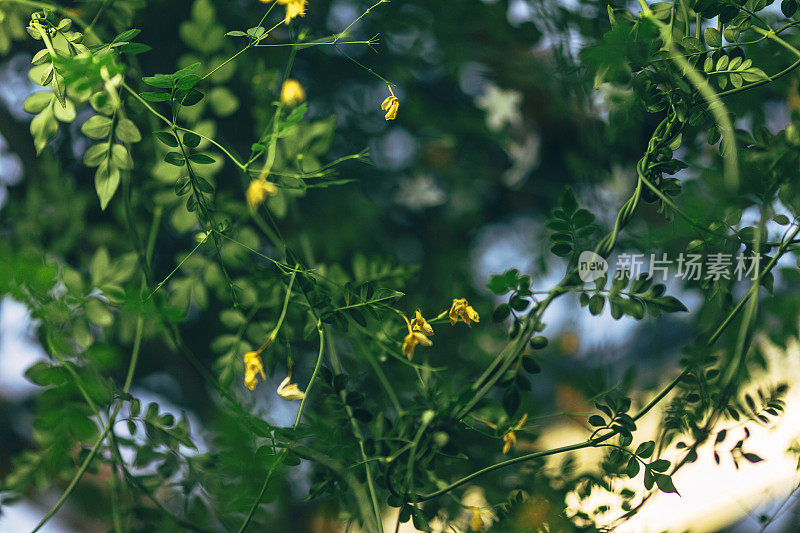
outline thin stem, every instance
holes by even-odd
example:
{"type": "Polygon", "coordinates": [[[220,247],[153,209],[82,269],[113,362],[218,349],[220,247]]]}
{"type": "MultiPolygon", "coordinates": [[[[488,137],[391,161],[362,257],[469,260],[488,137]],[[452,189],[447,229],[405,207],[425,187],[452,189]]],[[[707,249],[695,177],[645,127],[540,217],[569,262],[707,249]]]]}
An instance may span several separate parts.
{"type": "MultiPolygon", "coordinates": [[[[241,525],[237,533],[242,533],[246,530],[252,519],[266,491],[272,476],[277,469],[282,465],[287,455],[287,449],[283,449],[278,456],[268,472],[262,485],[258,495],[251,506],[242,525],[241,525]]],[[[317,326],[319,337],[319,350],[314,369],[297,414],[293,427],[296,430],[300,423],[305,409],[306,403],[317,377],[323,356],[325,342],[324,331],[319,320],[317,326]]]]}
{"type": "Polygon", "coordinates": [[[706,101],[708,108],[723,131],[723,144],[726,156],[723,161],[725,169],[724,173],[728,186],[733,189],[738,186],[739,178],[737,147],[732,123],[723,103],[706,78],[701,75],[675,46],[669,28],[654,15],[644,0],[639,0],[643,13],[659,30],[665,46],[674,62],[706,101]]]}
{"type": "Polygon", "coordinates": [[[347,27],[341,32],[337,35],[333,42],[334,45],[341,38],[347,35],[350,29],[358,22],[375,8],[383,3],[388,3],[390,0],[380,0],[370,7],[364,12],[347,27]]]}
{"type": "MultiPolygon", "coordinates": [[[[122,406],[122,402],[118,402],[112,414],[100,435],[93,444],[90,451],[66,488],[56,503],[45,516],[41,519],[31,533],[35,533],[41,529],[56,513],[63,505],[74,490],[98,452],[122,406]]],[[[131,357],[123,389],[123,394],[127,394],[131,384],[138,360],[141,344],[144,320],[142,315],[140,314],[137,319],[134,341],[131,357]]]]}
{"type": "MultiPolygon", "coordinates": [[[[364,442],[364,438],[354,417],[352,409],[345,400],[344,391],[339,391],[339,395],[350,423],[353,434],[357,441],[361,457],[364,462],[364,466],[367,482],[369,494],[376,524],[375,528],[379,533],[383,533],[383,528],[381,514],[371,470],[366,453],[364,442]]],[[[331,365],[336,373],[341,373],[342,369],[332,340],[330,337],[328,341],[331,365]]]]}
{"type": "MultiPolygon", "coordinates": [[[[441,489],[431,493],[420,496],[418,500],[423,501],[429,500],[444,494],[461,485],[492,471],[519,463],[544,457],[577,450],[597,445],[609,439],[618,434],[618,430],[613,430],[608,433],[585,441],[544,451],[528,454],[486,467],[461,478],[441,489]]],[[[707,347],[712,346],[720,337],[751,297],[757,294],[757,290],[761,280],[768,274],[786,252],[789,245],[800,232],[799,224],[785,240],[781,248],[767,264],[747,293],[740,300],[706,342],[707,347]]],[[[685,369],[632,417],[634,421],[638,421],[657,405],[662,400],[690,373],[690,369],[685,369]]]]}
{"type": "Polygon", "coordinates": [[[89,24],[85,29],[85,32],[92,32],[94,27],[99,20],[103,13],[112,5],[115,0],[105,0],[105,1],[92,20],[89,24]]]}

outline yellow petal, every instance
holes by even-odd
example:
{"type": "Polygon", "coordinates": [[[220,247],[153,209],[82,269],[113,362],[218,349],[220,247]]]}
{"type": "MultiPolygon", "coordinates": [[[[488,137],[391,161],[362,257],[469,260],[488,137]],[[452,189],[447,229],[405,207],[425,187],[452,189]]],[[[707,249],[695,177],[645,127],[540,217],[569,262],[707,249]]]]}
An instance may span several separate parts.
{"type": "Polygon", "coordinates": [[[433,328],[430,325],[424,318],[421,313],[420,309],[417,309],[415,313],[415,318],[411,322],[412,330],[420,331],[426,335],[431,336],[434,334],[433,328]]]}
{"type": "Polygon", "coordinates": [[[267,197],[277,194],[278,188],[275,184],[262,178],[258,178],[251,181],[246,192],[246,198],[248,205],[253,209],[265,201],[267,197]]]}
{"type": "Polygon", "coordinates": [[[475,507],[471,507],[470,510],[472,514],[470,522],[470,527],[471,531],[476,532],[484,531],[484,525],[480,510],[479,508],[475,507]]]}
{"type": "Polygon", "coordinates": [[[430,346],[433,344],[432,342],[427,336],[420,332],[413,332],[413,334],[412,334],[416,339],[417,343],[418,343],[424,346],[430,346]]]}
{"type": "Polygon", "coordinates": [[[518,430],[522,428],[525,424],[528,418],[528,414],[526,412],[521,418],[517,424],[513,427],[514,430],[518,430]]]}
{"type": "Polygon", "coordinates": [[[506,434],[503,438],[504,442],[503,453],[506,454],[516,445],[516,437],[514,432],[510,430],[510,432],[506,434]]]}
{"type": "Polygon", "coordinates": [[[301,400],[305,398],[305,393],[301,390],[299,388],[297,384],[291,383],[291,375],[289,375],[281,382],[276,391],[278,395],[287,400],[292,401],[301,400]]]}
{"type": "Polygon", "coordinates": [[[417,343],[416,339],[413,334],[414,333],[410,333],[404,338],[404,342],[402,348],[402,354],[410,360],[412,360],[415,347],[417,343]]]}
{"type": "Polygon", "coordinates": [[[246,387],[252,391],[258,383],[259,374],[262,380],[266,380],[266,375],[263,367],[263,363],[258,352],[252,351],[244,354],[243,358],[245,364],[244,383],[246,387]]]}
{"type": "Polygon", "coordinates": [[[285,23],[287,24],[293,19],[297,17],[304,17],[306,13],[306,8],[307,0],[289,0],[287,1],[280,1],[280,3],[286,5],[286,10],[285,23]]]}
{"type": "Polygon", "coordinates": [[[393,120],[396,118],[399,108],[399,102],[396,98],[389,106],[385,118],[387,120],[393,120]]]}
{"type": "Polygon", "coordinates": [[[282,86],[280,95],[281,101],[284,105],[290,106],[294,106],[306,100],[306,94],[304,88],[296,79],[287,79],[282,86]]]}

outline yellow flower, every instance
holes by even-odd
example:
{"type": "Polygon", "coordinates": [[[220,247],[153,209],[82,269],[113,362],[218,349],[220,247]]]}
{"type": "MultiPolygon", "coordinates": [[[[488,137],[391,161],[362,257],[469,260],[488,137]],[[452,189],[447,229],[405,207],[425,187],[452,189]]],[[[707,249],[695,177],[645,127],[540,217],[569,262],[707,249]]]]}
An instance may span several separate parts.
{"type": "Polygon", "coordinates": [[[503,453],[506,454],[515,446],[517,441],[516,436],[514,432],[519,430],[523,427],[526,422],[528,417],[526,412],[521,418],[518,423],[509,430],[503,437],[504,444],[503,449],[503,453]]]}
{"type": "Polygon", "coordinates": [[[470,531],[477,532],[484,531],[491,526],[493,522],[497,520],[497,517],[488,503],[483,489],[476,486],[472,486],[465,491],[461,503],[467,512],[468,526],[470,531]]]}
{"type": "Polygon", "coordinates": [[[433,329],[427,321],[422,317],[420,309],[417,309],[414,317],[410,323],[412,331],[417,331],[422,333],[428,336],[432,336],[434,333],[433,329]]]}
{"type": "Polygon", "coordinates": [[[255,389],[258,382],[258,375],[260,375],[262,381],[266,379],[263,363],[258,352],[252,351],[244,354],[245,371],[244,376],[244,384],[251,391],[255,389]]]}
{"type": "Polygon", "coordinates": [[[248,205],[253,209],[265,201],[267,197],[277,194],[278,188],[275,184],[262,178],[258,178],[251,181],[246,192],[246,198],[248,205]]]}
{"type": "Polygon", "coordinates": [[[382,110],[386,111],[385,120],[393,120],[396,118],[399,107],[399,100],[394,94],[390,86],[386,85],[389,89],[391,95],[384,100],[381,106],[382,110]]]}
{"type": "Polygon", "coordinates": [[[415,348],[419,344],[426,346],[432,346],[432,341],[422,332],[413,330],[412,324],[405,315],[402,315],[408,327],[408,333],[405,338],[402,348],[402,354],[406,356],[410,360],[412,360],[415,348]]]}
{"type": "MultiPolygon", "coordinates": [[[[286,6],[286,12],[285,23],[287,24],[296,17],[304,17],[306,13],[306,8],[307,0],[277,0],[278,4],[286,6]]],[[[263,3],[268,3],[273,0],[259,0],[263,3]]]]}
{"type": "Polygon", "coordinates": [[[301,400],[305,399],[305,392],[299,389],[298,385],[291,382],[291,374],[289,374],[280,384],[277,389],[277,394],[283,398],[290,401],[301,400]]]}
{"type": "Polygon", "coordinates": [[[280,97],[282,103],[287,106],[294,106],[306,100],[306,94],[304,88],[296,79],[287,79],[282,86],[280,97]]]}
{"type": "Polygon", "coordinates": [[[463,320],[471,328],[471,320],[478,324],[479,320],[479,314],[470,306],[465,298],[460,299],[454,299],[451,307],[449,311],[449,317],[451,325],[455,325],[459,318],[463,320]]]}
{"type": "Polygon", "coordinates": [[[486,521],[490,525],[493,521],[497,519],[496,515],[487,507],[470,506],[469,510],[471,514],[470,525],[470,530],[474,532],[484,532],[487,524],[486,521]]]}

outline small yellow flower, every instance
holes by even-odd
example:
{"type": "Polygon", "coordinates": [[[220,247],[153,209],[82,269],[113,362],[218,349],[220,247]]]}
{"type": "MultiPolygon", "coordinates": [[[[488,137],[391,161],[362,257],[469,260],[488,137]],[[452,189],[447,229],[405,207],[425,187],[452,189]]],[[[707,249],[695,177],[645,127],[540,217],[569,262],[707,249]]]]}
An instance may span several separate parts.
{"type": "Polygon", "coordinates": [[[434,333],[433,329],[427,321],[423,317],[421,314],[421,310],[417,308],[414,318],[410,322],[411,327],[412,331],[417,331],[422,333],[428,336],[432,336],[434,333]]]}
{"type": "Polygon", "coordinates": [[[509,430],[503,437],[504,444],[503,449],[503,453],[506,454],[515,446],[517,441],[516,437],[515,432],[519,430],[524,426],[526,422],[528,417],[526,412],[521,418],[517,424],[511,428],[509,430]]]}
{"type": "Polygon", "coordinates": [[[244,353],[245,372],[244,373],[244,384],[249,390],[253,391],[258,383],[258,375],[260,375],[262,381],[267,379],[266,378],[263,365],[259,352],[255,351],[244,353]]]}
{"type": "Polygon", "coordinates": [[[251,181],[246,192],[246,198],[248,205],[253,209],[265,201],[267,197],[277,194],[278,188],[275,184],[262,178],[258,178],[251,181]]]}
{"type": "Polygon", "coordinates": [[[469,510],[471,514],[470,525],[470,530],[474,532],[484,532],[488,522],[489,526],[497,517],[488,507],[469,506],[469,510]]]}
{"type": "Polygon", "coordinates": [[[393,120],[396,118],[399,107],[399,100],[394,94],[390,86],[386,85],[389,89],[391,95],[384,100],[381,106],[382,110],[386,111],[385,120],[393,120]]]}
{"type": "MultiPolygon", "coordinates": [[[[285,23],[288,24],[293,19],[297,17],[304,17],[306,13],[306,8],[307,0],[277,0],[278,4],[286,6],[286,12],[285,23]]],[[[273,0],[259,0],[263,3],[268,3],[273,0]]]]}
{"type": "Polygon", "coordinates": [[[408,327],[408,333],[405,338],[402,348],[402,354],[406,356],[410,360],[412,360],[415,348],[419,344],[426,346],[430,346],[433,344],[423,332],[413,330],[412,324],[405,315],[402,315],[408,327]]]}
{"type": "Polygon", "coordinates": [[[305,392],[299,389],[298,385],[291,382],[291,374],[289,374],[280,384],[277,389],[277,394],[283,398],[290,401],[303,400],[305,397],[305,392]]]}
{"type": "Polygon", "coordinates": [[[479,321],[479,314],[470,306],[465,298],[460,299],[454,299],[451,307],[449,311],[449,317],[451,325],[455,325],[459,318],[463,320],[471,328],[471,321],[478,323],[479,321]]]}
{"type": "Polygon", "coordinates": [[[282,103],[287,106],[294,106],[305,101],[306,95],[304,88],[296,79],[287,79],[283,84],[281,89],[280,98],[282,103]]]}

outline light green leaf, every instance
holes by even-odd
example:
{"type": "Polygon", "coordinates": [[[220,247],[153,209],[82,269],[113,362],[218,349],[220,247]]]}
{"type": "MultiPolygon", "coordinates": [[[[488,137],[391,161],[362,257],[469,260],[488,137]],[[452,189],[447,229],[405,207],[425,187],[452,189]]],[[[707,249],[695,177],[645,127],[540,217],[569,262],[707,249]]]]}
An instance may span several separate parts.
{"type": "Polygon", "coordinates": [[[95,139],[104,139],[109,137],[112,125],[112,121],[110,118],[103,115],[94,115],[86,120],[81,127],[81,132],[88,137],[95,139]]]}
{"type": "Polygon", "coordinates": [[[98,166],[105,161],[109,153],[109,145],[106,143],[99,143],[89,148],[84,155],[84,164],[88,167],[93,168],[98,166]]]}
{"type": "Polygon", "coordinates": [[[27,97],[23,104],[23,108],[27,113],[36,114],[40,113],[54,100],[54,94],[49,91],[44,91],[42,92],[36,92],[27,97]]]}
{"type": "Polygon", "coordinates": [[[130,119],[124,118],[118,122],[115,132],[119,140],[125,143],[136,143],[141,141],[142,137],[140,132],[134,123],[130,119]]]}
{"type": "Polygon", "coordinates": [[[120,182],[120,172],[118,168],[113,165],[107,164],[102,164],[97,170],[95,174],[95,187],[101,205],[101,209],[105,209],[116,191],[120,182]]]}
{"type": "Polygon", "coordinates": [[[127,149],[122,144],[115,144],[112,146],[111,157],[113,165],[124,170],[130,170],[134,167],[132,159],[127,149]]]}

